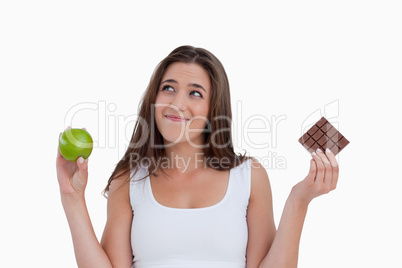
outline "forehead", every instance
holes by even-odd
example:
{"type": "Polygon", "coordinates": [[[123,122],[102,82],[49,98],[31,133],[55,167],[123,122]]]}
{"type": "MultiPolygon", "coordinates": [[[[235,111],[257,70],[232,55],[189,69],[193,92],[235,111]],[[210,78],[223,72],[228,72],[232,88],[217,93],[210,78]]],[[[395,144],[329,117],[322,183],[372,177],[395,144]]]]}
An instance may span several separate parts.
{"type": "Polygon", "coordinates": [[[209,76],[207,72],[204,68],[197,64],[193,63],[188,63],[176,62],[169,65],[162,78],[162,81],[169,79],[173,79],[180,83],[194,83],[202,85],[206,90],[210,88],[210,80],[209,76]]]}

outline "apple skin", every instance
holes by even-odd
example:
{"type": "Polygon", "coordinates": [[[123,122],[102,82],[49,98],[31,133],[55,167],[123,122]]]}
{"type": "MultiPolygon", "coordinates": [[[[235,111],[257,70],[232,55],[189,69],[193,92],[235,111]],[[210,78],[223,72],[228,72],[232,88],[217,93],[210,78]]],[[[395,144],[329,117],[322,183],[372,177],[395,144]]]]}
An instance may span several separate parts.
{"type": "Polygon", "coordinates": [[[60,137],[59,142],[59,148],[62,155],[65,159],[69,161],[74,162],[81,156],[86,159],[90,156],[93,148],[93,140],[91,136],[87,131],[83,129],[72,128],[64,131],[60,137]]]}

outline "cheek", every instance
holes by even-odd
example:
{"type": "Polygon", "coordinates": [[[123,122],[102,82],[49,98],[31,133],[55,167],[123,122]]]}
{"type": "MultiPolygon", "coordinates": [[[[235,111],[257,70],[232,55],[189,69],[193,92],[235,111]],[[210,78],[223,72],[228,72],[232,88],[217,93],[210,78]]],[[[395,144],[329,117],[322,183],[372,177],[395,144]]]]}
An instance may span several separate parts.
{"type": "Polygon", "coordinates": [[[155,122],[157,125],[161,123],[163,118],[163,107],[161,107],[155,106],[154,111],[154,118],[155,122]]]}
{"type": "Polygon", "coordinates": [[[169,106],[167,103],[166,97],[165,97],[162,95],[158,94],[155,100],[155,105],[154,103],[153,108],[155,115],[155,117],[163,115],[162,114],[164,109],[169,106]]]}
{"type": "Polygon", "coordinates": [[[190,125],[190,128],[193,129],[204,129],[208,121],[208,107],[199,107],[199,108],[193,111],[194,112],[193,114],[195,115],[190,125]]]}
{"type": "Polygon", "coordinates": [[[164,103],[163,98],[160,94],[157,94],[155,101],[155,105],[159,104],[164,103]]]}
{"type": "Polygon", "coordinates": [[[169,97],[161,95],[158,95],[156,98],[154,106],[154,110],[156,115],[158,114],[156,113],[162,113],[163,111],[163,109],[169,108],[171,106],[170,103],[169,97]]]}
{"type": "Polygon", "coordinates": [[[152,117],[155,119],[153,119],[156,125],[161,124],[163,115],[163,110],[165,109],[165,105],[166,106],[164,101],[160,94],[159,94],[156,96],[155,103],[151,105],[151,110],[153,114],[152,117]]]}

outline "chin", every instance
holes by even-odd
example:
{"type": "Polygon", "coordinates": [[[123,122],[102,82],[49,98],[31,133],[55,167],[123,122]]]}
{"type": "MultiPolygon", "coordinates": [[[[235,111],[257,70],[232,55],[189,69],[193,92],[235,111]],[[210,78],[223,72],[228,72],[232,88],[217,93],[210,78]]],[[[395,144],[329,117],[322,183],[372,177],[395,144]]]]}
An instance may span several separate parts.
{"type": "Polygon", "coordinates": [[[204,140],[203,134],[196,133],[192,133],[192,135],[185,135],[185,133],[180,133],[180,131],[176,132],[162,133],[162,138],[163,136],[165,145],[169,145],[171,146],[177,144],[185,143],[196,144],[200,144],[201,140],[204,140]]]}
{"type": "Polygon", "coordinates": [[[170,144],[172,145],[180,143],[186,142],[186,138],[183,134],[183,136],[177,135],[172,135],[172,133],[169,133],[169,135],[164,135],[162,134],[164,141],[165,145],[169,145],[170,144]]]}
{"type": "Polygon", "coordinates": [[[204,140],[204,133],[200,132],[195,132],[194,133],[195,129],[199,129],[203,126],[193,126],[195,125],[188,126],[185,124],[178,122],[174,122],[166,121],[162,119],[163,120],[156,120],[157,126],[158,129],[164,139],[165,145],[173,143],[172,145],[180,143],[186,143],[184,142],[190,143],[190,140],[194,144],[200,144],[200,140],[204,140]],[[186,130],[190,130],[190,133],[186,133],[186,130]],[[191,128],[194,127],[194,129],[191,128]]]}

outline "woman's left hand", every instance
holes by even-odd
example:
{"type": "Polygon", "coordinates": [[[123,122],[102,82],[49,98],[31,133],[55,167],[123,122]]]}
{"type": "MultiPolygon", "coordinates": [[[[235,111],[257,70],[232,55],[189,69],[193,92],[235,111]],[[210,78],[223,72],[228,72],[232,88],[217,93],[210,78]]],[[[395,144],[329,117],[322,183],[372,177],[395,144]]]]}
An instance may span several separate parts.
{"type": "Polygon", "coordinates": [[[316,197],[328,193],[336,188],[338,180],[339,168],[337,161],[333,153],[328,149],[327,149],[325,153],[318,149],[317,151],[312,153],[312,158],[310,162],[310,169],[308,174],[305,179],[300,182],[293,187],[291,195],[299,201],[307,205],[316,197]]]}

